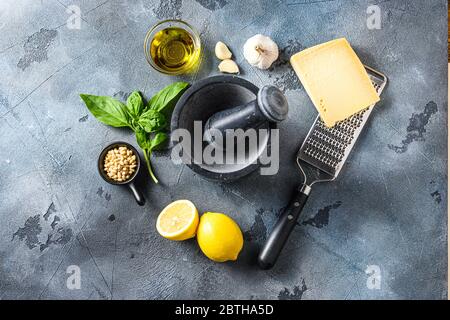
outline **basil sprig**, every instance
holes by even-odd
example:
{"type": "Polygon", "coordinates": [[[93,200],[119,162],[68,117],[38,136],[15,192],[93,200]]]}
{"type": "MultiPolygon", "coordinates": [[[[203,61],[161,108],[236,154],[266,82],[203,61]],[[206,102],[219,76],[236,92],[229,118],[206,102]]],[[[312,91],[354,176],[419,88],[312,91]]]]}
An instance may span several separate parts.
{"type": "Polygon", "coordinates": [[[168,119],[176,103],[189,84],[185,82],[175,82],[160,91],[152,97],[147,105],[145,103],[139,91],[134,91],[128,96],[126,104],[107,96],[98,96],[86,94],[80,94],[80,96],[93,116],[103,123],[115,127],[130,127],[135,133],[137,142],[143,152],[149,173],[155,183],[159,182],[153,172],[150,161],[152,151],[156,150],[162,147],[168,139],[168,119]]]}

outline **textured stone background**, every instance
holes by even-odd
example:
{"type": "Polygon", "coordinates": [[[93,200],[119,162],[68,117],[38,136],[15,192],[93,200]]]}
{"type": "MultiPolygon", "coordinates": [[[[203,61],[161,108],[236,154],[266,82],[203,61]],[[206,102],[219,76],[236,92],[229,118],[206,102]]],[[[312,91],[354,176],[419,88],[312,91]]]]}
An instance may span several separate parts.
{"type": "Polygon", "coordinates": [[[368,30],[366,8],[375,1],[251,0],[154,0],[1,0],[0,9],[0,298],[172,299],[177,298],[284,299],[447,298],[447,28],[447,1],[381,0],[382,30],[368,30]],[[155,73],[146,63],[142,48],[143,39],[148,28],[160,19],[177,17],[189,21],[200,31],[205,50],[201,68],[192,76],[179,78],[191,82],[217,73],[213,49],[216,41],[222,40],[229,44],[242,70],[242,76],[258,85],[273,84],[284,89],[292,106],[289,119],[281,125],[281,167],[278,175],[269,177],[253,174],[235,183],[221,184],[204,180],[185,167],[175,165],[163,154],[153,160],[162,184],[154,186],[144,174],[142,180],[148,202],[143,208],[137,206],[127,189],[106,184],[96,173],[96,159],[103,146],[118,139],[136,143],[130,131],[107,128],[90,115],[77,94],[86,93],[113,95],[121,99],[134,89],[140,89],[147,97],[176,79],[155,73]],[[341,36],[347,37],[363,61],[388,75],[390,83],[338,180],[315,188],[300,221],[275,268],[270,271],[260,271],[254,264],[254,257],[300,177],[294,165],[294,154],[314,119],[316,112],[288,63],[288,56],[300,49],[341,36]],[[181,243],[170,242],[158,236],[154,227],[157,214],[165,204],[180,198],[190,198],[201,211],[222,211],[235,218],[245,233],[246,243],[237,263],[215,264],[203,257],[194,240],[181,243]],[[264,33],[272,37],[281,47],[281,59],[271,71],[261,71],[250,67],[243,58],[241,49],[245,39],[257,33],[264,33]],[[368,290],[365,270],[368,265],[378,265],[381,270],[381,290],[368,290]],[[68,265],[81,266],[82,290],[67,290],[68,265]],[[71,30],[66,27],[69,5],[81,7],[81,30],[71,30]]]}

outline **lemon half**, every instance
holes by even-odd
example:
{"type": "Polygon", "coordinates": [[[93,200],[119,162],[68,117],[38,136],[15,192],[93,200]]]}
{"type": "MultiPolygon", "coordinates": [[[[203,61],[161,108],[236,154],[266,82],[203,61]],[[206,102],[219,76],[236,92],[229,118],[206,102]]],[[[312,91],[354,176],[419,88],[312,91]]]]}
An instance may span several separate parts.
{"type": "Polygon", "coordinates": [[[156,224],[156,228],[160,235],[167,239],[180,241],[194,237],[196,234],[199,218],[198,212],[194,204],[188,200],[177,200],[165,207],[159,215],[156,224]]]}

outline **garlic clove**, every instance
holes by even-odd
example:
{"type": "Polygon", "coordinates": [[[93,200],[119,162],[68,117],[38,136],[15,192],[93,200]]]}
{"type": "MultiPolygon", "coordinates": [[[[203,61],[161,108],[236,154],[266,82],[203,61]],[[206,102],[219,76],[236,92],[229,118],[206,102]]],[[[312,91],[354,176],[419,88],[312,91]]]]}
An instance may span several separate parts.
{"type": "Polygon", "coordinates": [[[244,45],[243,51],[245,59],[252,65],[257,67],[261,69],[267,69],[271,66],[273,62],[277,60],[279,55],[279,50],[277,44],[270,38],[261,34],[257,34],[246,41],[244,45]]]}
{"type": "Polygon", "coordinates": [[[218,67],[221,73],[239,73],[239,68],[237,64],[233,61],[229,59],[225,59],[220,63],[218,67]]]}
{"type": "Polygon", "coordinates": [[[228,47],[222,42],[220,41],[216,43],[215,50],[215,54],[217,58],[221,60],[230,59],[232,56],[232,54],[228,47]]]}

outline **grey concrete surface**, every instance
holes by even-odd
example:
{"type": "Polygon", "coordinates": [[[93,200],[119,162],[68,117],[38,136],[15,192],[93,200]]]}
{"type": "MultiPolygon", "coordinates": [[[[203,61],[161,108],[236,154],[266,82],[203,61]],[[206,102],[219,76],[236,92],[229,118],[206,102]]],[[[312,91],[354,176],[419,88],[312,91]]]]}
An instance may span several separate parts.
{"type": "Polygon", "coordinates": [[[447,4],[445,0],[339,1],[288,0],[284,1],[190,0],[91,0],[1,0],[0,10],[0,299],[174,299],[178,298],[271,299],[386,299],[413,298],[440,299],[447,297],[447,4]],[[241,76],[259,85],[274,84],[285,90],[291,106],[289,119],[281,125],[281,160],[279,174],[272,176],[251,175],[233,184],[221,184],[202,179],[184,166],[173,164],[165,152],[154,157],[153,164],[162,184],[154,186],[145,175],[141,177],[148,203],[138,208],[127,189],[106,184],[96,172],[96,159],[103,146],[120,139],[137,145],[131,132],[102,125],[89,114],[78,93],[113,95],[122,99],[132,90],[139,89],[148,97],[177,78],[192,82],[217,73],[213,48],[218,39],[228,43],[242,71],[241,76]],[[261,271],[253,264],[258,247],[264,242],[279,212],[286,204],[293,189],[301,180],[294,164],[294,156],[317,113],[288,63],[288,57],[296,51],[338,37],[347,37],[364,63],[387,74],[390,82],[340,176],[335,182],[317,186],[276,267],[270,271],[261,271]],[[155,229],[155,221],[160,209],[174,199],[191,199],[200,210],[226,212],[238,222],[245,234],[244,248],[237,262],[220,264],[209,261],[199,250],[195,240],[176,243],[160,238],[155,229]],[[170,77],[155,73],[146,63],[142,47],[146,30],[158,20],[177,17],[190,22],[199,30],[205,49],[200,68],[192,76],[170,77]],[[255,70],[245,62],[242,53],[243,41],[257,33],[269,35],[280,45],[282,57],[270,71],[255,70]],[[381,10],[382,30],[369,30],[366,25],[368,5],[378,3],[381,10]],[[81,290],[69,290],[66,285],[69,265],[79,266],[81,271],[81,290]],[[380,267],[380,289],[368,289],[366,269],[372,265],[380,267]],[[72,30],[66,26],[72,4],[81,9],[81,30],[72,30]]]}

